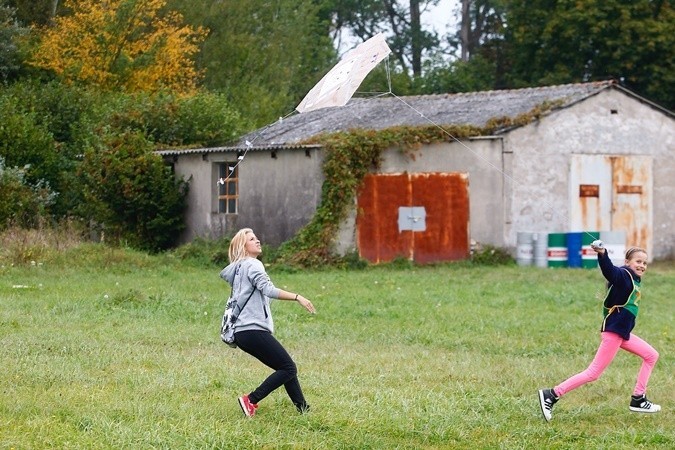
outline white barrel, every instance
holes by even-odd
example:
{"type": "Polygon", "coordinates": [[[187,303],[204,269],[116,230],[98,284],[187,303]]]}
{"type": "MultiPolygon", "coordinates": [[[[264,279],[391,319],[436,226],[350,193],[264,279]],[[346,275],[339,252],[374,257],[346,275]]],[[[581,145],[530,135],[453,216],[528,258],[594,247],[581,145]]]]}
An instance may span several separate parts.
{"type": "Polygon", "coordinates": [[[548,267],[548,233],[533,233],[533,254],[534,266],[544,268],[548,267]]]}
{"type": "Polygon", "coordinates": [[[599,235],[601,240],[604,242],[604,245],[612,262],[616,266],[623,266],[625,263],[626,241],[626,231],[601,231],[599,235]]]}
{"type": "Polygon", "coordinates": [[[519,266],[531,266],[533,262],[533,233],[529,232],[517,232],[516,261],[519,266]]]}

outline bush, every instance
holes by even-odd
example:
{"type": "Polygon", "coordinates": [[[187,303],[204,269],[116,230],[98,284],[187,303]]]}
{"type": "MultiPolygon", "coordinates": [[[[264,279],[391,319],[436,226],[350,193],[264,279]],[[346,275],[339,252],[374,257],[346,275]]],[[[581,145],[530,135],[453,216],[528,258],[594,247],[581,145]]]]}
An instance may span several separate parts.
{"type": "Polygon", "coordinates": [[[49,187],[48,183],[41,181],[31,184],[25,180],[25,170],[17,168],[9,168],[5,167],[4,157],[0,156],[0,230],[12,225],[30,228],[37,226],[47,215],[47,209],[54,201],[56,195],[49,187]]]}
{"type": "Polygon", "coordinates": [[[369,262],[365,259],[361,258],[357,250],[352,251],[347,253],[341,257],[339,265],[351,270],[363,270],[369,266],[369,262]]]}
{"type": "Polygon", "coordinates": [[[188,184],[185,180],[178,180],[160,156],[153,153],[154,146],[139,133],[131,133],[109,136],[101,149],[91,149],[86,152],[79,172],[84,182],[86,203],[79,212],[82,216],[99,224],[106,238],[116,244],[125,243],[132,247],[153,252],[167,249],[174,246],[184,227],[183,215],[185,210],[188,184]]]}
{"type": "Polygon", "coordinates": [[[483,245],[474,250],[471,256],[471,264],[488,266],[507,265],[514,264],[514,260],[510,253],[505,249],[493,246],[488,244],[489,245],[483,245]]]}
{"type": "Polygon", "coordinates": [[[171,254],[182,261],[186,261],[201,267],[212,267],[214,266],[223,267],[228,264],[229,260],[228,255],[228,251],[230,243],[230,238],[225,237],[215,240],[210,240],[198,237],[191,242],[181,246],[172,251],[171,254]]]}

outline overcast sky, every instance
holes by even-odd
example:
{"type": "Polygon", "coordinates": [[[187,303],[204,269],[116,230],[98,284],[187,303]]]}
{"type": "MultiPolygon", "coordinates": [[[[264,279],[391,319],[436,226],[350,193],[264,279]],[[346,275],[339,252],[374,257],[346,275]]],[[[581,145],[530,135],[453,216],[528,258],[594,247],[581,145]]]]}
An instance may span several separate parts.
{"type": "Polygon", "coordinates": [[[423,24],[432,26],[440,34],[446,34],[450,29],[454,31],[457,27],[458,17],[455,16],[455,12],[459,9],[460,0],[441,0],[436,8],[422,14],[422,20],[423,24]]]}

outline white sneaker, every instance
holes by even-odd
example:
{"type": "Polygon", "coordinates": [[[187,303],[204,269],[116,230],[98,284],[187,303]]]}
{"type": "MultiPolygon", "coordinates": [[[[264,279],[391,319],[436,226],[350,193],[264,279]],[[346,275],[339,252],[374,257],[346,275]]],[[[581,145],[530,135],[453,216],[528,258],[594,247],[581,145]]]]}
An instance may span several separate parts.
{"type": "Polygon", "coordinates": [[[542,414],[547,422],[552,419],[552,409],[554,404],[558,401],[558,397],[556,397],[552,389],[543,389],[538,391],[540,405],[542,414]]]}
{"type": "Polygon", "coordinates": [[[648,400],[644,394],[638,397],[632,395],[630,404],[629,409],[634,412],[649,413],[655,413],[661,411],[661,406],[653,403],[648,400]]]}

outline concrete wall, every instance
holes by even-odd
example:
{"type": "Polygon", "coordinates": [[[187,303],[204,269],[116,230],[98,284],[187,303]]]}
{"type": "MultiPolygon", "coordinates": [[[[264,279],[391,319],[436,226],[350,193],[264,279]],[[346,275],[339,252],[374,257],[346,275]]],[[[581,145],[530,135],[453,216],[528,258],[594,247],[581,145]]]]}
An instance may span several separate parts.
{"type": "Polygon", "coordinates": [[[506,228],[505,245],[515,247],[517,231],[559,232],[568,230],[570,223],[569,179],[571,154],[618,155],[651,155],[654,159],[653,178],[653,247],[651,257],[656,260],[675,256],[675,207],[675,121],[652,107],[614,89],[605,91],[580,103],[556,112],[533,124],[511,131],[506,135],[505,146],[513,155],[513,202],[507,214],[511,216],[510,225],[506,228]]]}
{"type": "Polygon", "coordinates": [[[217,163],[229,161],[236,164],[236,154],[218,152],[179,155],[174,163],[177,174],[186,177],[192,175],[188,197],[188,209],[186,215],[187,228],[181,238],[181,242],[187,242],[196,237],[216,238],[232,234],[242,227],[252,227],[263,243],[275,246],[290,238],[312,218],[320,200],[322,177],[321,173],[322,153],[315,149],[284,149],[276,152],[274,159],[271,151],[249,151],[239,166],[239,211],[237,215],[217,214],[217,163]]]}

